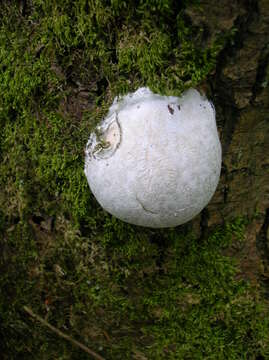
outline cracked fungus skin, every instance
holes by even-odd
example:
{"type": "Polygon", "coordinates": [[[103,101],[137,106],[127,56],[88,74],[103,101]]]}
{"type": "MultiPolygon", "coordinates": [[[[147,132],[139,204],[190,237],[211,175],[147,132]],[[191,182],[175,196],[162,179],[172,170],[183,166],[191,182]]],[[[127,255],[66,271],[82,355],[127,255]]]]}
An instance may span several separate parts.
{"type": "Polygon", "coordinates": [[[110,213],[123,221],[137,225],[155,228],[172,227],[182,224],[190,220],[195,216],[208,204],[216,189],[219,180],[221,165],[221,147],[217,132],[214,107],[210,102],[197,91],[193,89],[186,91],[180,98],[176,97],[161,96],[153,93],[147,88],[140,88],[136,92],[114,100],[107,116],[91,135],[86,147],[85,173],[92,192],[102,207],[110,213]]]}

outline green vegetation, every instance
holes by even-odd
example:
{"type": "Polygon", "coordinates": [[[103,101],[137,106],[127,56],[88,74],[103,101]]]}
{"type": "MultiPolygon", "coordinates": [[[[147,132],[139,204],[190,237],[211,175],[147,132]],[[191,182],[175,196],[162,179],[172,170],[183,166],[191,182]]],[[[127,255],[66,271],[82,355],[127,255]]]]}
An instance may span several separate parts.
{"type": "Polygon", "coordinates": [[[248,284],[235,279],[236,265],[233,260],[223,255],[223,249],[229,247],[234,240],[243,241],[244,221],[239,220],[215,230],[208,238],[199,241],[188,230],[188,226],[161,231],[141,228],[122,223],[104,212],[98,205],[90,192],[83,172],[84,148],[91,129],[102,117],[116,94],[133,90],[143,85],[166,94],[180,94],[184,88],[200,84],[214,70],[217,56],[232,34],[223,34],[208,48],[203,46],[199,29],[193,29],[187,24],[183,11],[188,1],[158,0],[137,1],[33,0],[20,3],[17,7],[13,1],[1,3],[0,22],[0,234],[0,352],[3,359],[89,359],[87,355],[30,319],[23,309],[26,304],[57,327],[109,359],[264,359],[269,356],[268,338],[269,326],[262,300],[248,284]]]}

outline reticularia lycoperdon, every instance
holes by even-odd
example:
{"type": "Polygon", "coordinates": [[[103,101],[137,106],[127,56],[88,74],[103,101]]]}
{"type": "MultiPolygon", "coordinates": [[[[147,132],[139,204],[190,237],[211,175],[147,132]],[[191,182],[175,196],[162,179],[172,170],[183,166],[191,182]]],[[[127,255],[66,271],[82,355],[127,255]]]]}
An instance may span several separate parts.
{"type": "Polygon", "coordinates": [[[85,173],[92,192],[101,206],[111,214],[126,222],[142,226],[155,228],[172,227],[182,224],[190,220],[195,216],[208,204],[216,189],[219,179],[221,167],[221,146],[218,136],[215,117],[215,111],[213,105],[195,89],[187,90],[181,97],[163,96],[153,93],[147,88],[142,88],[123,97],[116,97],[106,117],[98,126],[95,132],[91,134],[86,147],[85,173]]]}

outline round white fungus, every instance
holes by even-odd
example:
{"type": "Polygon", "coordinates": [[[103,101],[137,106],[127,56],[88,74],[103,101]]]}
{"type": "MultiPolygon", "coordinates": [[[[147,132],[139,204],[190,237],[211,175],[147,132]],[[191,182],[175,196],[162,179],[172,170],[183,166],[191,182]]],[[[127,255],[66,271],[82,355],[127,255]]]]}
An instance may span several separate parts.
{"type": "Polygon", "coordinates": [[[92,192],[101,206],[111,214],[124,221],[137,225],[155,228],[172,227],[182,224],[190,220],[195,216],[207,205],[214,193],[219,180],[221,165],[221,147],[217,132],[214,107],[209,101],[196,90],[192,89],[185,92],[181,97],[163,96],[153,93],[147,88],[140,88],[135,92],[122,97],[117,97],[110,108],[107,116],[90,136],[86,148],[85,173],[92,192]]]}

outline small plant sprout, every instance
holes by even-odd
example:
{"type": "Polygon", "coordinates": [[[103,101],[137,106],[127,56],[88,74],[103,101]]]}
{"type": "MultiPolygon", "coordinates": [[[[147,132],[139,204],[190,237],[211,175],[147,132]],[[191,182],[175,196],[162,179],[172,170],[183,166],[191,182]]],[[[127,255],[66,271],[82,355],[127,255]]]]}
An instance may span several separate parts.
{"type": "Polygon", "coordinates": [[[95,132],[91,134],[86,147],[85,173],[92,192],[102,207],[111,214],[126,222],[142,226],[155,228],[172,227],[182,224],[190,220],[195,216],[208,204],[216,189],[219,179],[221,167],[221,146],[217,132],[214,106],[195,89],[187,90],[181,97],[163,96],[153,93],[147,88],[140,88],[135,92],[122,97],[116,97],[106,117],[98,126],[95,132]]]}

